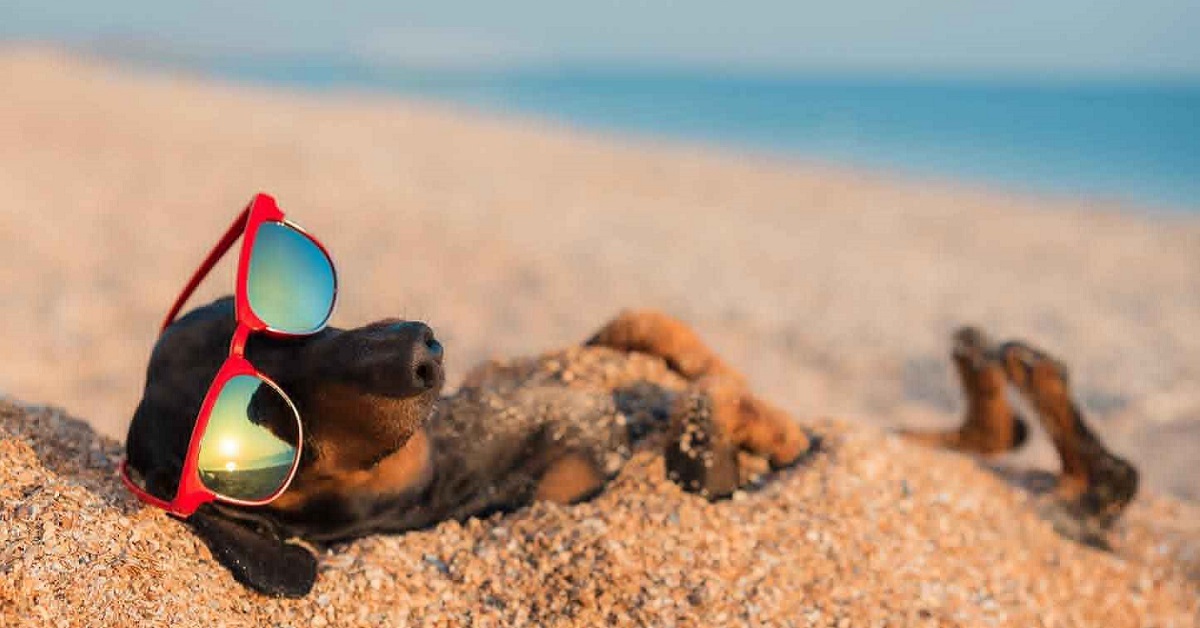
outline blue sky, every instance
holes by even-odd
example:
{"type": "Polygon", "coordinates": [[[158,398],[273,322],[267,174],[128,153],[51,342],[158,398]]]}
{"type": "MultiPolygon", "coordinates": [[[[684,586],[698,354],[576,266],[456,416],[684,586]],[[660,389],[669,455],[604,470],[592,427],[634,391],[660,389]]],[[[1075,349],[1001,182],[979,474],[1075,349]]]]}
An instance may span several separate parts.
{"type": "Polygon", "coordinates": [[[685,66],[759,71],[884,72],[905,74],[1200,77],[1200,0],[1021,0],[978,2],[971,0],[861,0],[813,2],[781,0],[599,1],[576,3],[546,0],[429,0],[417,3],[379,1],[314,2],[299,0],[172,2],[145,0],[0,0],[0,38],[53,40],[76,44],[136,45],[208,54],[342,54],[417,66],[519,65],[557,63],[685,66]]]}

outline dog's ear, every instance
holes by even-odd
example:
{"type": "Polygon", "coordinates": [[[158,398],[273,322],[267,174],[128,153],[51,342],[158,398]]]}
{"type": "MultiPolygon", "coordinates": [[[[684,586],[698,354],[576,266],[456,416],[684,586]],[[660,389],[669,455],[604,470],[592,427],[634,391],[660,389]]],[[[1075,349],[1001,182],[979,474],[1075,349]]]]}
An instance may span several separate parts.
{"type": "Polygon", "coordinates": [[[186,521],[208,546],[216,559],[230,571],[237,581],[259,592],[276,597],[302,597],[309,593],[316,581],[318,564],[315,556],[305,548],[262,533],[242,523],[223,516],[205,504],[186,521]]]}

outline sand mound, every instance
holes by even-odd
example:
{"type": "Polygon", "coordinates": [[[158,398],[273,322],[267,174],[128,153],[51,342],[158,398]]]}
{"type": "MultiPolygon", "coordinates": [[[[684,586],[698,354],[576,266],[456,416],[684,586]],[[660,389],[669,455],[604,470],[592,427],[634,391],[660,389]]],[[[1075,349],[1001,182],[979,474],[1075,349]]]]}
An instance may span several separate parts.
{"type": "Polygon", "coordinates": [[[920,450],[869,427],[822,421],[823,450],[804,466],[784,473],[757,491],[714,505],[682,492],[665,479],[661,457],[640,453],[599,498],[575,507],[540,505],[515,513],[398,536],[368,538],[325,554],[317,589],[305,600],[270,600],[241,588],[182,525],[126,496],[114,474],[121,447],[59,411],[0,402],[0,624],[217,626],[222,625],[596,625],[606,623],[656,625],[832,625],[1195,626],[1200,612],[1200,512],[1193,506],[1153,495],[1139,499],[1112,535],[1113,552],[1096,550],[1062,538],[1036,514],[1030,495],[968,458],[920,450]]]}

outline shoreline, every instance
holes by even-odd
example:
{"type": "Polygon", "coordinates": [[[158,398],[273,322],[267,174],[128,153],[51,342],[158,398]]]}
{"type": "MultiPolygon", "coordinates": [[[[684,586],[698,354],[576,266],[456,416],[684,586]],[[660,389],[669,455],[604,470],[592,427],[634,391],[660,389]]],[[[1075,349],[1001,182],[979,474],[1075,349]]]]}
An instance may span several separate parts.
{"type": "MultiPolygon", "coordinates": [[[[630,129],[595,127],[563,118],[514,109],[491,108],[414,92],[400,92],[360,85],[341,85],[330,88],[277,81],[257,82],[253,79],[222,75],[184,58],[175,63],[74,48],[48,47],[35,43],[6,48],[0,45],[0,57],[7,54],[62,55],[76,63],[82,63],[118,73],[131,80],[163,80],[182,81],[241,93],[249,97],[282,97],[302,101],[318,101],[333,105],[363,105],[409,108],[470,123],[495,124],[576,138],[581,141],[596,142],[613,147],[680,157],[698,156],[763,168],[780,168],[862,179],[893,186],[930,186],[955,194],[984,196],[1008,200],[1015,204],[1051,206],[1088,213],[1126,213],[1149,218],[1200,223],[1200,204],[1146,202],[1111,194],[1065,192],[1032,185],[1006,183],[984,177],[864,163],[845,162],[790,150],[660,134],[649,134],[630,129]]],[[[1189,86],[1190,82],[1167,82],[1163,84],[1189,86]]]]}

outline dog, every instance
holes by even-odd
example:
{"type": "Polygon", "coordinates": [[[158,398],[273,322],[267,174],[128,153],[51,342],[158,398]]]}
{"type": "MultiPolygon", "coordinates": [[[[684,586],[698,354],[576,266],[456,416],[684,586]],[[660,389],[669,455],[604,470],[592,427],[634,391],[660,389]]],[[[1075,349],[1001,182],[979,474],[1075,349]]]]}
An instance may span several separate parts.
{"type": "MultiPolygon", "coordinates": [[[[510,511],[540,500],[571,504],[599,493],[638,446],[661,446],[669,477],[686,490],[714,500],[727,497],[755,476],[792,466],[815,450],[817,441],[781,409],[753,394],[745,378],[711,351],[687,325],[658,311],[639,310],[620,313],[580,346],[531,358],[486,363],[469,372],[457,393],[444,397],[443,349],[429,326],[420,322],[389,319],[352,329],[329,328],[300,340],[253,336],[246,352],[253,364],[289,394],[301,417],[304,441],[298,469],[287,491],[265,506],[243,507],[217,502],[205,504],[185,521],[238,581],[269,596],[305,596],[317,579],[317,549],[368,535],[421,529],[441,522],[510,511]]],[[[236,324],[232,297],[197,308],[171,325],[158,339],[149,362],[143,396],[130,425],[126,446],[129,467],[149,492],[165,500],[175,493],[192,429],[206,390],[224,359],[236,324]]],[[[1019,445],[1022,421],[990,418],[998,403],[981,399],[995,391],[978,383],[995,376],[995,351],[982,348],[958,362],[971,406],[966,424],[984,423],[984,435],[956,438],[948,434],[909,434],[922,442],[974,451],[976,442],[998,443],[989,453],[1019,445]]],[[[1097,450],[1083,446],[1081,483],[1068,482],[1115,516],[1133,493],[1098,492],[1092,472],[1097,450]]],[[[1013,362],[1013,377],[1036,395],[1055,375],[1043,373],[1048,357],[1013,346],[1013,362]]],[[[1072,443],[1088,434],[1081,420],[1063,423],[1062,439],[1072,443]]],[[[1048,401],[1047,412],[1058,412],[1058,401],[1048,401]]]]}

